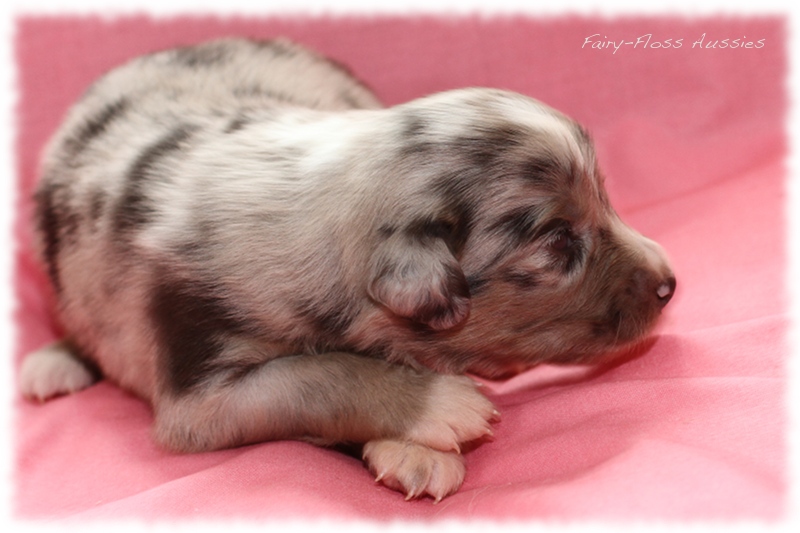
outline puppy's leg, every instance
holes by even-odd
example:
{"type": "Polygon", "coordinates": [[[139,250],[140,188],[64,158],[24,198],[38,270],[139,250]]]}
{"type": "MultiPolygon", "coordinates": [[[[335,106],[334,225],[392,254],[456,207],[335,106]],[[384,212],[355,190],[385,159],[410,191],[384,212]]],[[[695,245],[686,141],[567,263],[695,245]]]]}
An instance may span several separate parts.
{"type": "Polygon", "coordinates": [[[465,466],[463,456],[454,452],[443,452],[412,442],[393,440],[373,440],[364,445],[363,458],[378,481],[395,490],[406,493],[406,500],[428,494],[434,498],[434,504],[454,492],[461,486],[465,475],[465,466]]]}
{"type": "Polygon", "coordinates": [[[345,353],[280,357],[246,369],[221,371],[189,391],[162,396],[156,404],[156,433],[160,441],[170,448],[187,451],[207,450],[272,439],[299,438],[317,443],[362,442],[383,439],[407,440],[442,451],[458,451],[460,443],[470,441],[491,433],[489,421],[496,413],[493,406],[476,388],[471,379],[461,376],[440,375],[376,359],[345,353]]]}
{"type": "MultiPolygon", "coordinates": [[[[449,450],[445,447],[420,444],[424,435],[445,435],[453,430],[442,425],[443,420],[457,419],[464,405],[468,405],[475,390],[474,382],[465,377],[436,375],[427,400],[426,412],[412,429],[404,435],[405,440],[389,439],[371,440],[365,444],[362,457],[378,481],[393,489],[405,493],[407,500],[428,494],[434,498],[434,504],[459,489],[465,476],[465,466],[459,447],[449,450]]],[[[489,417],[496,419],[500,414],[493,408],[489,417]]],[[[492,436],[491,429],[487,427],[481,436],[492,436]]]]}
{"type": "Polygon", "coordinates": [[[95,375],[75,353],[71,346],[66,341],[59,341],[28,354],[21,365],[19,383],[23,396],[42,401],[54,396],[76,392],[88,387],[96,380],[95,375]]]}

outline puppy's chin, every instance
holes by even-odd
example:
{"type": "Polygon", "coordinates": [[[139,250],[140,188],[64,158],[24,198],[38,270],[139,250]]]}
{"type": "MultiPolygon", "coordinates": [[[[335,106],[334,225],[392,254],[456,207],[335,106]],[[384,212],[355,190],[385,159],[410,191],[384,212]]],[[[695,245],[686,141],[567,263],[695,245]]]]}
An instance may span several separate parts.
{"type": "Polygon", "coordinates": [[[658,339],[658,334],[650,334],[622,342],[610,343],[593,351],[568,351],[548,359],[547,363],[560,365],[579,364],[602,365],[614,365],[621,364],[645,355],[658,339]]]}
{"type": "Polygon", "coordinates": [[[538,365],[540,363],[534,363],[530,364],[526,363],[518,363],[520,364],[515,364],[500,366],[495,366],[488,368],[483,366],[473,369],[468,369],[468,372],[486,379],[497,380],[505,380],[513,377],[538,365]]]}
{"type": "Polygon", "coordinates": [[[559,351],[546,354],[529,352],[512,358],[507,354],[485,357],[475,358],[471,366],[465,369],[468,372],[489,379],[502,380],[507,379],[541,364],[566,365],[592,365],[603,366],[610,365],[615,366],[638,358],[646,354],[658,339],[658,334],[653,332],[651,327],[646,332],[630,340],[610,339],[593,339],[584,343],[578,343],[570,347],[565,346],[559,351]]]}

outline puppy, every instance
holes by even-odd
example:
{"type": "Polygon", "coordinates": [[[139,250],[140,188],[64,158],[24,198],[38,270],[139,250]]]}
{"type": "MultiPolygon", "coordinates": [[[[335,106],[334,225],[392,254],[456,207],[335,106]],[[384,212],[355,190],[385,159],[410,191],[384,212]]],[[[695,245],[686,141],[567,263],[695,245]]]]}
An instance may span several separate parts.
{"type": "Polygon", "coordinates": [[[503,378],[542,362],[587,363],[646,336],[675,290],[675,279],[661,248],[624,224],[610,205],[589,137],[577,123],[539,102],[514,93],[485,89],[458,89],[383,110],[375,96],[341,65],[284,40],[261,42],[229,39],[144,56],[108,73],[71,110],[45,152],[36,197],[39,250],[54,290],[67,339],[28,355],[21,369],[21,391],[28,397],[42,399],[83,389],[96,380],[91,368],[152,403],[157,441],[169,449],[185,452],[211,450],[273,439],[301,439],[322,445],[364,443],[363,457],[377,479],[411,498],[429,494],[436,502],[459,488],[465,474],[461,445],[488,436],[497,411],[464,373],[503,378]]]}

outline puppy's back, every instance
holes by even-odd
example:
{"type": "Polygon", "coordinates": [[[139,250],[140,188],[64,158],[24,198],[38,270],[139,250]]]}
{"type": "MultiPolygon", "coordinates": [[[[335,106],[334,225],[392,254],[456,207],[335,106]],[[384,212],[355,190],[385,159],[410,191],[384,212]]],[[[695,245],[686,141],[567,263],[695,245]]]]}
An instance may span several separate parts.
{"type": "Polygon", "coordinates": [[[54,289],[66,328],[86,354],[104,354],[103,373],[145,397],[152,397],[155,379],[152,333],[136,325],[148,323],[145,316],[152,296],[146,293],[153,284],[152,258],[147,257],[147,247],[130,246],[142,236],[142,228],[158,219],[170,231],[192,225],[180,217],[194,210],[180,204],[195,201],[191,191],[181,183],[175,170],[189,153],[274,114],[290,108],[306,108],[329,111],[381,107],[376,97],[341,65],[285,40],[255,42],[241,39],[224,39],[190,47],[178,48],[139,57],[109,72],[94,84],[72,109],[44,152],[36,198],[37,247],[54,289]],[[136,353],[119,354],[119,346],[138,346],[136,353]]]}

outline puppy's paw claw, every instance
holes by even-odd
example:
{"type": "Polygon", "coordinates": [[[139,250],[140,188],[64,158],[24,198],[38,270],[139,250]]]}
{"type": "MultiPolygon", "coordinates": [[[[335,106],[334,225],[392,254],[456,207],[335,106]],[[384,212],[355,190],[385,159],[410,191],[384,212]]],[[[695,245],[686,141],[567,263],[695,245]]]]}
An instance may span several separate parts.
{"type": "Polygon", "coordinates": [[[465,466],[463,456],[454,453],[438,451],[416,443],[391,440],[369,441],[364,447],[363,457],[371,472],[376,475],[376,480],[393,489],[406,494],[406,501],[428,494],[433,498],[435,503],[456,491],[462,484],[465,474],[465,466]]]}

